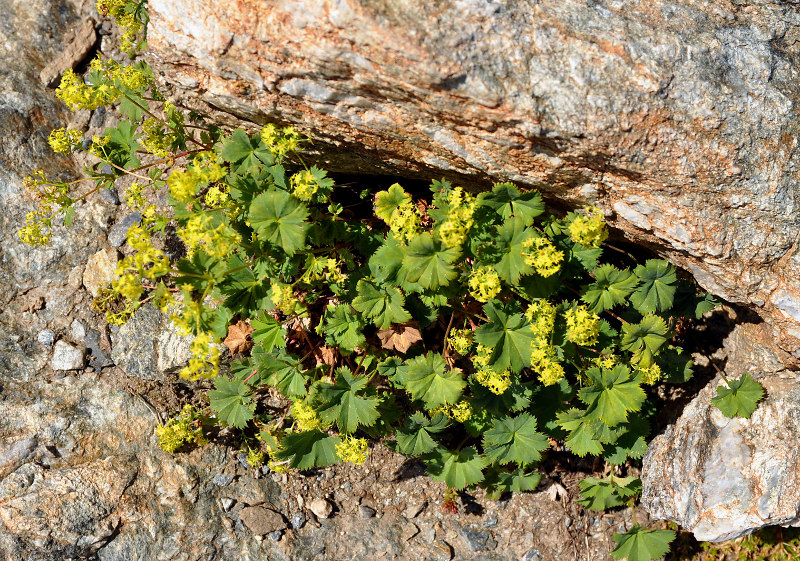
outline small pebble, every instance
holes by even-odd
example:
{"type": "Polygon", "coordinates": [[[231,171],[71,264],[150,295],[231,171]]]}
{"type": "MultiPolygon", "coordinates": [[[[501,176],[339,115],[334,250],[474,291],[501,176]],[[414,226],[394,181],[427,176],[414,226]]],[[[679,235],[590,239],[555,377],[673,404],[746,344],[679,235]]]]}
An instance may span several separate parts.
{"type": "Polygon", "coordinates": [[[43,345],[52,346],[56,338],[56,334],[53,330],[49,329],[45,329],[37,334],[37,342],[43,345]]]}
{"type": "Polygon", "coordinates": [[[247,459],[247,454],[241,452],[237,455],[237,459],[239,463],[243,468],[247,470],[251,469],[251,466],[248,464],[247,459]]]}
{"type": "Polygon", "coordinates": [[[324,499],[320,498],[316,498],[311,501],[308,505],[309,510],[318,518],[325,519],[331,515],[333,511],[333,505],[328,501],[324,499]]]}
{"type": "Polygon", "coordinates": [[[272,541],[277,542],[281,539],[283,535],[283,531],[281,530],[276,530],[269,533],[269,537],[272,541]]]}
{"type": "Polygon", "coordinates": [[[363,518],[371,518],[376,516],[376,510],[370,507],[363,505],[359,506],[359,515],[363,518]]]}
{"type": "Polygon", "coordinates": [[[290,523],[293,529],[300,529],[304,526],[306,522],[306,516],[302,513],[297,513],[292,515],[290,523]]]}
{"type": "Polygon", "coordinates": [[[493,527],[497,525],[498,521],[499,520],[495,517],[491,517],[486,520],[483,524],[484,527],[493,527]]]}
{"type": "Polygon", "coordinates": [[[84,367],[84,351],[60,339],[55,345],[53,355],[51,361],[51,367],[56,371],[76,370],[84,367]]]}
{"type": "Polygon", "coordinates": [[[235,500],[226,497],[220,499],[221,504],[224,511],[227,512],[230,510],[235,503],[235,500]]]}
{"type": "Polygon", "coordinates": [[[102,198],[106,201],[114,205],[120,205],[120,200],[118,195],[116,189],[112,186],[113,187],[100,189],[99,193],[102,198]]]}
{"type": "Polygon", "coordinates": [[[227,486],[232,482],[233,478],[233,474],[216,474],[213,479],[214,485],[221,487],[227,486]]]}
{"type": "Polygon", "coordinates": [[[521,559],[521,561],[541,561],[541,556],[539,550],[530,550],[525,553],[521,559]]]}
{"type": "Polygon", "coordinates": [[[112,226],[108,234],[109,243],[114,247],[121,247],[126,241],[127,234],[129,229],[141,220],[141,214],[137,213],[129,213],[118,222],[112,226]]]}
{"type": "Polygon", "coordinates": [[[571,527],[573,520],[568,516],[567,515],[564,519],[564,526],[567,528],[571,527]]]}

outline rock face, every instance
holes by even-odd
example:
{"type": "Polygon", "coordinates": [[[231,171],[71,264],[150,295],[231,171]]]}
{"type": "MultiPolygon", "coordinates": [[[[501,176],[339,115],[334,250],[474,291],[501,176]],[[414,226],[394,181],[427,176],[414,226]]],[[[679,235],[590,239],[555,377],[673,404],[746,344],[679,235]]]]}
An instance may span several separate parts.
{"type": "Polygon", "coordinates": [[[644,459],[642,504],[654,518],[674,520],[693,533],[698,540],[719,541],[736,538],[768,525],[800,525],[800,450],[797,445],[800,431],[800,374],[783,370],[778,357],[753,344],[751,330],[739,325],[725,342],[729,353],[726,370],[728,376],[738,377],[746,371],[765,386],[767,396],[760,404],[750,419],[728,418],[710,404],[720,378],[705,388],[685,409],[677,422],[652,441],[644,459]]]}
{"type": "Polygon", "coordinates": [[[427,177],[448,176],[463,183],[486,185],[487,180],[506,180],[540,188],[552,201],[568,206],[595,202],[627,237],[650,245],[687,270],[709,291],[728,300],[755,305],[776,329],[768,338],[788,353],[781,358],[788,365],[800,359],[800,279],[798,180],[800,169],[798,129],[800,11],[792,4],[768,2],[658,0],[634,5],[616,0],[455,0],[451,2],[364,0],[325,0],[229,2],[222,0],[151,0],[149,41],[153,63],[175,100],[238,125],[259,125],[274,119],[293,124],[316,139],[328,169],[427,177]]]}

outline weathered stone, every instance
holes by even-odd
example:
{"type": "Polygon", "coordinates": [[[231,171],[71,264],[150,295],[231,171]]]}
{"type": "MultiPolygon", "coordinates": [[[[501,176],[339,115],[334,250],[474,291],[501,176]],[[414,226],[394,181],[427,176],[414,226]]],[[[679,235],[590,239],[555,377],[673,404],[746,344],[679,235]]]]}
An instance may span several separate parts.
{"type": "Polygon", "coordinates": [[[62,340],[55,343],[51,364],[53,370],[63,371],[70,370],[76,370],[84,367],[84,351],[62,340]]]}
{"type": "Polygon", "coordinates": [[[92,295],[97,298],[101,288],[111,283],[114,277],[116,266],[118,262],[118,254],[116,249],[110,248],[106,248],[99,251],[90,257],[84,270],[83,277],[83,284],[92,295]]]}
{"type": "Polygon", "coordinates": [[[706,289],[727,300],[752,304],[776,327],[776,342],[788,353],[782,361],[800,359],[800,265],[798,191],[800,177],[799,108],[800,12],[791,4],[768,2],[658,0],[634,5],[616,1],[549,0],[467,1],[303,0],[299,2],[230,2],[223,0],[151,0],[150,58],[173,99],[227,122],[255,129],[269,120],[290,123],[314,137],[319,160],[330,169],[434,178],[444,175],[466,184],[485,186],[489,180],[507,180],[538,189],[563,206],[598,204],[626,236],[654,247],[693,274],[706,289]]]}
{"type": "Polygon", "coordinates": [[[115,338],[111,354],[113,361],[128,373],[144,379],[162,379],[164,375],[184,365],[190,358],[191,337],[181,335],[167,317],[148,304],[140,308],[128,322],[120,328],[115,338]]]}
{"type": "Polygon", "coordinates": [[[253,506],[242,509],[239,514],[239,517],[246,526],[256,535],[264,535],[287,528],[287,525],[284,518],[280,513],[268,508],[261,506],[253,506]]]}
{"type": "Polygon", "coordinates": [[[739,325],[725,342],[728,350],[726,376],[736,378],[747,372],[765,386],[766,395],[750,419],[725,417],[711,402],[721,378],[704,388],[684,410],[676,423],[652,441],[643,462],[643,489],[642,504],[654,518],[674,520],[692,532],[698,540],[717,541],[732,539],[769,525],[798,525],[800,521],[800,452],[797,445],[800,431],[800,373],[783,371],[777,357],[762,347],[758,349],[759,361],[747,360],[758,348],[751,333],[757,326],[739,325]]]}
{"type": "Polygon", "coordinates": [[[55,340],[56,335],[54,331],[50,329],[45,329],[37,334],[37,342],[43,345],[48,346],[52,346],[55,340]]]}
{"type": "Polygon", "coordinates": [[[109,243],[114,247],[119,247],[125,244],[128,231],[131,227],[139,223],[141,216],[139,213],[131,213],[124,216],[120,221],[113,225],[109,231],[108,236],[109,243]]]}
{"type": "Polygon", "coordinates": [[[372,518],[376,516],[376,510],[372,508],[365,505],[359,505],[359,514],[361,518],[372,518]]]}

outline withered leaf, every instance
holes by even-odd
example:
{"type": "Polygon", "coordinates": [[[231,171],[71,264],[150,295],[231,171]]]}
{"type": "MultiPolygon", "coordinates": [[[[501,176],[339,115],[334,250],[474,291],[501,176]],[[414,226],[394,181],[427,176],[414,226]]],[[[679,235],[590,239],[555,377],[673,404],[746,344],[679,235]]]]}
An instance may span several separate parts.
{"type": "Polygon", "coordinates": [[[330,366],[336,365],[336,348],[325,345],[321,345],[314,350],[314,354],[318,365],[323,364],[330,366]]]}
{"type": "Polygon", "coordinates": [[[224,342],[230,351],[232,355],[234,355],[248,351],[253,345],[253,341],[248,336],[253,332],[253,328],[247,323],[241,320],[235,324],[228,327],[228,334],[224,342]]]}
{"type": "Polygon", "coordinates": [[[386,329],[380,329],[377,334],[382,343],[382,347],[391,350],[393,349],[405,354],[411,346],[415,343],[422,340],[421,334],[414,321],[408,323],[393,325],[386,329]]]}

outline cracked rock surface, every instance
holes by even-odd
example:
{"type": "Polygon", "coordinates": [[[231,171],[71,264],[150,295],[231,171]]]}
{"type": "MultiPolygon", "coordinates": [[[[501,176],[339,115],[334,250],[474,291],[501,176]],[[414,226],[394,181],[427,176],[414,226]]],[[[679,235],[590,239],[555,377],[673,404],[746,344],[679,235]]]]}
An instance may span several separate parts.
{"type": "Polygon", "coordinates": [[[150,59],[175,100],[230,123],[255,128],[273,119],[292,124],[314,137],[322,166],[339,171],[399,174],[430,179],[445,176],[465,184],[486,186],[489,180],[506,180],[540,188],[550,202],[567,207],[596,203],[628,238],[650,245],[693,274],[704,288],[726,300],[754,305],[773,327],[769,342],[783,350],[785,364],[800,363],[800,216],[798,212],[800,63],[800,11],[794,3],[676,0],[642,2],[563,0],[457,0],[450,2],[370,0],[323,0],[230,2],[225,0],[151,0],[150,59]]]}

